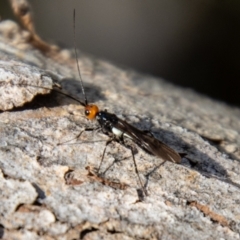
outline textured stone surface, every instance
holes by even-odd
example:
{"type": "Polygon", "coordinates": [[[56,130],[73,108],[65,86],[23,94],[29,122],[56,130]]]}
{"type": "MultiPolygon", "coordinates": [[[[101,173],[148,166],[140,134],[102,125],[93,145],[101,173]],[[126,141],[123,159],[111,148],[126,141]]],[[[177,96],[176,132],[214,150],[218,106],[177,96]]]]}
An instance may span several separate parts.
{"type": "Polygon", "coordinates": [[[27,102],[30,102],[36,95],[41,94],[46,94],[50,92],[52,87],[52,80],[50,77],[42,75],[43,71],[42,72],[38,69],[33,67],[26,64],[20,63],[19,61],[9,60],[6,61],[2,60],[0,62],[0,96],[1,94],[0,110],[9,110],[15,107],[19,107],[23,105],[27,102]]]}
{"type": "MultiPolygon", "coordinates": [[[[139,74],[131,70],[119,68],[107,62],[92,58],[80,53],[79,61],[89,102],[93,102],[142,129],[150,129],[155,136],[179,152],[188,153],[179,166],[168,162],[161,166],[162,160],[146,153],[138,147],[136,159],[141,178],[145,184],[149,195],[139,202],[138,190],[140,189],[129,150],[117,143],[109,144],[101,169],[101,178],[94,175],[94,168],[98,168],[107,137],[99,132],[85,132],[80,139],[74,139],[84,127],[97,125],[85,119],[83,107],[76,102],[58,93],[39,97],[30,105],[0,114],[0,198],[0,232],[4,239],[118,239],[132,239],[136,238],[155,239],[238,239],[240,231],[240,187],[239,148],[240,110],[197,94],[190,90],[178,88],[162,80],[139,74]],[[125,189],[121,189],[120,184],[125,184],[125,189]],[[87,170],[88,165],[92,171],[87,170]]],[[[83,100],[77,74],[76,63],[70,51],[61,50],[53,56],[45,56],[28,42],[28,33],[20,28],[13,21],[0,22],[0,62],[9,61],[5,66],[17,62],[19,66],[24,64],[29,71],[29,77],[36,71],[50,73],[53,81],[58,80],[65,91],[83,100]]],[[[16,88],[8,90],[13,99],[16,95],[16,88]]],[[[11,74],[19,76],[18,67],[11,74]]]]}

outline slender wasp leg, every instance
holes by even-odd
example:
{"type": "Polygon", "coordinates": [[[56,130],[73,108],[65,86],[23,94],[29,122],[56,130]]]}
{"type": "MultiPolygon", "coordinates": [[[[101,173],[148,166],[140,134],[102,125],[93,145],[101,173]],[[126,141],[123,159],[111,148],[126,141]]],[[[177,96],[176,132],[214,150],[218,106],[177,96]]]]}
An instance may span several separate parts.
{"type": "Polygon", "coordinates": [[[83,132],[88,131],[92,131],[97,130],[101,127],[96,127],[98,128],[86,128],[81,131],[77,136],[71,139],[64,142],[59,143],[56,145],[60,145],[68,143],[72,141],[73,140],[80,138],[80,136],[81,136],[83,132]]]}
{"type": "Polygon", "coordinates": [[[102,156],[100,164],[97,170],[98,173],[100,169],[104,158],[107,146],[116,138],[113,137],[111,138],[109,138],[106,142],[104,150],[102,156]]]}
{"type": "Polygon", "coordinates": [[[141,179],[139,175],[139,173],[136,162],[134,154],[134,150],[133,146],[130,146],[130,145],[126,147],[130,148],[131,151],[134,164],[135,171],[137,176],[140,183],[140,185],[145,195],[148,196],[146,189],[145,189],[141,179]]]}

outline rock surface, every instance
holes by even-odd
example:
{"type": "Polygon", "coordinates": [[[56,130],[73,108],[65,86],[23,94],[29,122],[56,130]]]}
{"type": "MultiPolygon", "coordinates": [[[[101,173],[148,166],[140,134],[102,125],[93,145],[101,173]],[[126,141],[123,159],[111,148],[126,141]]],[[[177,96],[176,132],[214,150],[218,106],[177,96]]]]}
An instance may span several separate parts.
{"type": "MultiPolygon", "coordinates": [[[[29,104],[23,107],[0,113],[0,235],[4,239],[162,239],[239,239],[240,229],[240,153],[239,148],[240,110],[197,94],[190,90],[174,86],[161,79],[137,73],[131,70],[117,67],[110,63],[87,56],[81,53],[78,58],[88,100],[125,119],[134,126],[152,131],[154,135],[177,151],[187,154],[179,165],[168,162],[161,165],[162,160],[148,154],[139,148],[135,156],[140,176],[146,187],[149,195],[142,198],[130,151],[119,144],[114,142],[109,145],[100,171],[101,175],[97,176],[94,171],[99,165],[107,137],[99,131],[83,133],[79,139],[75,138],[84,128],[97,125],[85,119],[83,106],[53,90],[51,94],[39,96],[29,104]]],[[[28,31],[22,29],[13,21],[2,21],[0,25],[0,59],[1,67],[11,66],[11,75],[14,80],[21,79],[22,73],[17,66],[24,66],[28,71],[27,79],[33,80],[29,85],[35,85],[42,73],[46,73],[47,79],[60,84],[65,92],[83,101],[75,60],[71,50],[60,50],[53,55],[44,54],[29,42],[28,31]]],[[[8,101],[1,94],[1,105],[7,104],[9,99],[17,97],[16,90],[25,90],[17,85],[8,89],[8,101]]],[[[0,75],[1,87],[6,85],[2,84],[5,75],[0,75]]],[[[38,88],[42,95],[44,89],[38,88]]]]}

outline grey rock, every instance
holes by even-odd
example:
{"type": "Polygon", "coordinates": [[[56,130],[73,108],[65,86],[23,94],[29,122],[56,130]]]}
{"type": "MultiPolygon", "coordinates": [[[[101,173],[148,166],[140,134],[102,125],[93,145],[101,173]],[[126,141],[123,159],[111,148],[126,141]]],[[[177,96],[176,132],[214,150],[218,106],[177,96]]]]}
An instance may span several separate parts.
{"type": "MultiPolygon", "coordinates": [[[[129,69],[117,67],[110,63],[79,53],[79,63],[88,100],[126,120],[134,126],[152,131],[154,136],[167,144],[177,151],[187,153],[180,165],[167,162],[161,165],[163,160],[150,155],[137,147],[138,152],[135,156],[141,179],[145,183],[148,193],[142,200],[139,195],[140,188],[136,175],[130,151],[123,146],[114,142],[109,145],[100,171],[101,175],[97,176],[94,171],[99,165],[107,137],[100,132],[84,132],[79,139],[75,138],[86,127],[97,125],[85,119],[83,106],[54,90],[50,94],[36,99],[33,105],[2,112],[0,116],[0,168],[2,172],[0,188],[0,220],[3,238],[8,239],[71,239],[75,238],[92,239],[227,239],[239,239],[240,227],[240,212],[239,203],[240,185],[239,150],[240,112],[238,108],[231,107],[198,94],[189,89],[179,88],[168,83],[164,80],[141,74],[129,69]],[[121,184],[126,186],[121,190],[121,184]],[[86,169],[88,165],[91,170],[86,169]]],[[[56,80],[67,93],[83,101],[75,60],[71,50],[61,50],[53,56],[46,56],[28,42],[28,33],[12,21],[0,22],[0,57],[1,69],[6,69],[11,63],[11,72],[6,70],[7,74],[11,74],[12,79],[20,79],[16,86],[8,88],[8,99],[1,95],[1,106],[17,107],[31,100],[36,93],[26,90],[26,95],[32,94],[31,98],[22,98],[22,103],[17,105],[15,100],[9,105],[9,99],[15,99],[19,90],[23,91],[21,84],[21,79],[33,79],[30,85],[45,86],[37,83],[42,73],[46,73],[49,89],[56,80]],[[18,66],[23,66],[28,71],[22,72],[18,66]]],[[[0,84],[9,80],[2,75],[0,84]]],[[[39,88],[39,93],[43,94],[43,89],[39,88]]]]}

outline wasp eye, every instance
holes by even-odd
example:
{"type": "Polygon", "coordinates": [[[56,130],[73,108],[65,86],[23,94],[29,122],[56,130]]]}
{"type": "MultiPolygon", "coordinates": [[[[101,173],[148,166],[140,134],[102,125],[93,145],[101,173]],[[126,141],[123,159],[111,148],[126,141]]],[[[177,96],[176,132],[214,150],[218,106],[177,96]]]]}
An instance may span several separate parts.
{"type": "Polygon", "coordinates": [[[85,115],[88,116],[89,116],[90,112],[89,110],[85,110],[85,115]]]}

